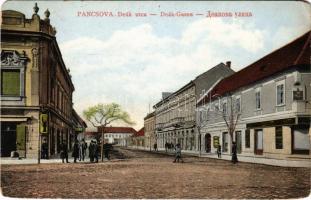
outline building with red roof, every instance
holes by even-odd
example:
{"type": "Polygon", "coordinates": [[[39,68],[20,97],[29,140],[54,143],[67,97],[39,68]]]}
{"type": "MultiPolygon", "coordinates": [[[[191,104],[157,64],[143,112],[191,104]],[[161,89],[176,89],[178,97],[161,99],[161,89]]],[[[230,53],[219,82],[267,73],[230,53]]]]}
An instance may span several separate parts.
{"type": "Polygon", "coordinates": [[[144,129],[146,128],[142,127],[140,130],[135,133],[132,137],[132,145],[138,148],[145,148],[145,131],[144,129]]]}
{"type": "Polygon", "coordinates": [[[231,142],[236,141],[238,156],[253,156],[262,158],[279,159],[310,159],[310,128],[311,106],[310,102],[311,96],[310,49],[310,41],[311,35],[310,31],[300,37],[267,55],[234,74],[223,79],[197,101],[197,107],[200,112],[197,117],[197,122],[200,123],[201,130],[202,150],[207,153],[211,153],[217,150],[218,145],[222,145],[222,153],[230,155],[231,151],[231,142]]]}
{"type": "Polygon", "coordinates": [[[136,134],[136,130],[131,127],[115,127],[109,126],[111,127],[98,127],[98,133],[102,133],[103,130],[104,134],[104,139],[106,143],[115,144],[122,146],[127,146],[129,138],[135,134],[136,134]]]}

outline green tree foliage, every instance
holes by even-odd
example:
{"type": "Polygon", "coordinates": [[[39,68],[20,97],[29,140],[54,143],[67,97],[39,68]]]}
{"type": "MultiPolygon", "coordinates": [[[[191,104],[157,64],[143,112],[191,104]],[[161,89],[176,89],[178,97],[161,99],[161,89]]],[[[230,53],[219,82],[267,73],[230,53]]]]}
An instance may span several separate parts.
{"type": "MultiPolygon", "coordinates": [[[[94,106],[92,106],[82,112],[87,121],[89,121],[93,126],[101,129],[101,159],[103,162],[103,151],[104,135],[105,127],[106,127],[113,122],[120,121],[130,125],[134,125],[136,123],[131,120],[129,115],[127,112],[123,111],[120,105],[115,103],[112,103],[108,104],[98,104],[94,106]]],[[[100,132],[98,135],[97,133],[97,140],[99,141],[100,136],[100,132]]]]}
{"type": "Polygon", "coordinates": [[[105,127],[113,122],[117,121],[121,121],[127,123],[125,124],[133,125],[135,124],[130,118],[129,114],[127,112],[123,111],[120,105],[115,103],[112,103],[108,104],[98,104],[94,106],[92,106],[85,110],[83,112],[84,117],[95,127],[105,127]]]}

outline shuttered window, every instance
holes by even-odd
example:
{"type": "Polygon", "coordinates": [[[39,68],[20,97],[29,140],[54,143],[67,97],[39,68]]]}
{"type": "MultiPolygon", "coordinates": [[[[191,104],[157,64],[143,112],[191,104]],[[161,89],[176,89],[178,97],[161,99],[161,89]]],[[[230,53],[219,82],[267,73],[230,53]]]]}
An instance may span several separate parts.
{"type": "Polygon", "coordinates": [[[21,88],[20,81],[20,70],[1,70],[1,95],[16,96],[20,96],[20,86],[21,88]]]}
{"type": "Polygon", "coordinates": [[[275,127],[275,143],[276,149],[283,149],[283,138],[282,127],[275,127]]]}
{"type": "Polygon", "coordinates": [[[245,131],[245,146],[246,148],[250,148],[250,131],[251,130],[247,129],[245,131]]]}

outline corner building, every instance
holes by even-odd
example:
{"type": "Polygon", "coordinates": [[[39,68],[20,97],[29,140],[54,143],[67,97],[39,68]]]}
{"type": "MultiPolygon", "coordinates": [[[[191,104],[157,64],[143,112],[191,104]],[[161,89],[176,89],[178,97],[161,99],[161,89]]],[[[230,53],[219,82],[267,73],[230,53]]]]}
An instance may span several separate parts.
{"type": "Polygon", "coordinates": [[[74,134],[72,118],[73,110],[72,95],[74,88],[69,71],[65,65],[55,37],[56,32],[55,28],[51,26],[49,17],[50,13],[47,9],[45,12],[45,19],[40,19],[38,13],[39,9],[36,4],[33,9],[34,13],[30,19],[26,19],[24,14],[16,11],[8,10],[2,11],[1,39],[1,114],[0,118],[1,124],[1,156],[4,157],[10,156],[13,151],[17,151],[21,157],[36,158],[41,155],[39,149],[43,141],[48,141],[49,156],[53,156],[60,152],[60,142],[66,142],[69,150],[71,141],[75,138],[74,134]]]}
{"type": "Polygon", "coordinates": [[[222,147],[223,154],[230,155],[232,141],[237,142],[237,151],[240,157],[250,157],[262,159],[275,159],[305,161],[310,161],[310,137],[311,131],[310,126],[311,108],[310,99],[311,101],[310,43],[311,33],[309,31],[295,40],[260,59],[241,70],[219,82],[206,96],[199,101],[197,105],[202,114],[207,122],[207,126],[202,131],[202,145],[207,150],[203,153],[213,154],[216,150],[219,143],[222,147]],[[219,110],[226,111],[225,115],[230,115],[232,110],[234,111],[233,115],[240,114],[232,139],[228,133],[228,129],[223,118],[219,113],[219,110]],[[229,109],[232,105],[238,109],[229,109]]]}

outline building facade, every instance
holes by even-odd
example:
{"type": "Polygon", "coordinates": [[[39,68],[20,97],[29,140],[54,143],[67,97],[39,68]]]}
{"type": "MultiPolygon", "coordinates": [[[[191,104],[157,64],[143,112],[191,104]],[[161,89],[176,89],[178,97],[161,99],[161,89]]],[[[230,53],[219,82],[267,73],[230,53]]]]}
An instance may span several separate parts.
{"type": "Polygon", "coordinates": [[[60,152],[60,143],[65,142],[70,148],[70,141],[74,136],[74,126],[72,120],[72,95],[74,88],[69,71],[65,65],[55,37],[56,32],[55,28],[51,26],[49,18],[50,14],[48,10],[45,11],[45,18],[41,20],[38,14],[39,9],[36,4],[34,8],[34,13],[30,19],[26,19],[24,14],[16,11],[7,10],[2,11],[1,42],[1,139],[1,156],[8,156],[13,151],[17,151],[21,157],[35,158],[40,156],[40,146],[43,141],[47,141],[49,148],[49,155],[52,156],[60,152]]]}
{"type": "Polygon", "coordinates": [[[154,106],[156,122],[155,121],[156,137],[158,148],[165,148],[165,143],[181,144],[181,148],[184,150],[193,151],[198,151],[200,147],[200,140],[196,125],[196,101],[219,80],[230,75],[235,72],[231,68],[230,62],[226,64],[221,63],[202,74],[198,76],[192,81],[185,85],[174,93],[169,94],[154,106]]]}
{"type": "Polygon", "coordinates": [[[141,129],[131,136],[131,146],[137,148],[145,149],[146,146],[145,141],[145,134],[144,129],[146,128],[142,127],[141,129]]]}
{"type": "Polygon", "coordinates": [[[310,145],[311,89],[310,54],[310,31],[304,35],[292,42],[264,57],[236,73],[222,80],[207,94],[198,103],[198,109],[200,110],[199,121],[207,124],[202,129],[202,144],[204,152],[209,153],[215,153],[218,145],[222,145],[222,153],[230,155],[232,141],[236,141],[238,156],[248,156],[265,158],[284,159],[310,159],[310,145]],[[230,126],[230,118],[232,122],[230,126]]]}
{"type": "MultiPolygon", "coordinates": [[[[105,127],[104,130],[104,139],[105,143],[114,144],[120,146],[128,146],[129,144],[129,138],[131,138],[136,132],[136,130],[130,127],[105,127]]],[[[100,126],[98,129],[98,133],[100,136],[102,129],[100,126]]]]}
{"type": "Polygon", "coordinates": [[[156,143],[155,130],[155,112],[151,112],[153,113],[149,113],[144,119],[144,132],[145,136],[144,140],[145,148],[150,149],[152,149],[154,144],[156,143]]]}

